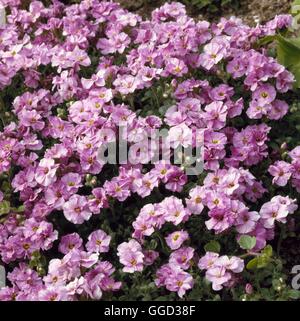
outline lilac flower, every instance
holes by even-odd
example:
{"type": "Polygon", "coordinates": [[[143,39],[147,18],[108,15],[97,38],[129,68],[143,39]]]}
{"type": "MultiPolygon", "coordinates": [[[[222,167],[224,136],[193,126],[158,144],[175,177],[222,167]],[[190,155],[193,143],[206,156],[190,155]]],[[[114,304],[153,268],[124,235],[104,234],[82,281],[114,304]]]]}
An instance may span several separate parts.
{"type": "Polygon", "coordinates": [[[56,172],[59,166],[60,165],[55,165],[55,161],[52,159],[47,159],[43,158],[40,162],[36,170],[35,175],[35,180],[40,184],[44,186],[48,186],[56,181],[57,177],[56,176],[56,172]]]}
{"type": "Polygon", "coordinates": [[[223,288],[223,284],[228,282],[231,278],[231,274],[228,272],[227,272],[225,267],[221,266],[215,266],[217,267],[213,267],[208,270],[207,271],[205,275],[207,280],[211,282],[212,282],[212,286],[213,290],[218,291],[222,289],[223,288]]]}
{"type": "Polygon", "coordinates": [[[181,248],[171,253],[169,260],[169,262],[171,265],[175,265],[180,267],[181,269],[185,270],[189,269],[190,265],[190,261],[193,259],[194,253],[194,249],[190,247],[181,247],[181,248]]]}
{"type": "Polygon", "coordinates": [[[74,195],[70,197],[70,198],[63,206],[64,216],[65,214],[66,219],[75,224],[82,224],[84,221],[89,220],[92,214],[89,209],[87,199],[83,196],[78,195],[74,195]]]}
{"type": "Polygon", "coordinates": [[[218,101],[219,102],[214,102],[206,106],[205,109],[206,113],[204,114],[204,118],[207,122],[208,127],[214,129],[220,129],[224,127],[225,125],[227,114],[227,107],[222,102],[218,101]]]}
{"type": "Polygon", "coordinates": [[[88,238],[88,242],[86,243],[86,247],[89,252],[94,252],[101,253],[108,252],[109,250],[109,244],[111,240],[111,236],[107,235],[104,231],[100,230],[96,230],[90,234],[88,238]]]}
{"type": "Polygon", "coordinates": [[[219,256],[219,254],[218,253],[210,252],[206,252],[206,253],[203,257],[199,259],[198,265],[199,269],[204,270],[204,269],[207,270],[211,268],[215,263],[219,256]]]}
{"type": "Polygon", "coordinates": [[[274,227],[275,221],[286,222],[286,217],[288,216],[289,212],[286,207],[276,202],[268,202],[263,205],[260,211],[261,218],[263,219],[263,224],[265,228],[270,228],[274,227]]]}
{"type": "Polygon", "coordinates": [[[177,292],[178,296],[181,298],[185,295],[186,291],[191,289],[193,287],[194,283],[193,277],[188,273],[184,271],[177,270],[172,273],[171,277],[166,278],[166,288],[171,291],[176,292],[177,292]]]}
{"type": "Polygon", "coordinates": [[[244,211],[238,214],[238,217],[235,224],[236,224],[236,229],[239,233],[244,234],[246,234],[253,231],[254,230],[256,226],[256,222],[258,221],[260,217],[258,213],[254,211],[250,212],[248,210],[244,210],[244,211]]]}
{"type": "Polygon", "coordinates": [[[197,186],[191,190],[189,194],[190,198],[188,199],[186,199],[187,208],[194,214],[199,215],[203,210],[204,209],[203,200],[205,197],[205,190],[203,187],[197,186]]]}
{"type": "MultiPolygon", "coordinates": [[[[9,271],[7,277],[9,286],[0,290],[0,300],[99,300],[106,297],[106,292],[118,291],[123,285],[113,277],[115,269],[110,262],[100,260],[109,249],[112,237],[97,227],[98,222],[111,223],[110,214],[114,210],[116,219],[127,214],[128,201],[136,200],[131,227],[125,226],[134,239],[126,242],[116,235],[121,243],[116,250],[125,273],[142,272],[144,266],[156,274],[155,284],[175,293],[182,298],[195,282],[189,270],[198,256],[192,236],[186,230],[194,220],[191,215],[207,215],[204,227],[217,234],[237,232],[236,241],[243,235],[256,236],[256,245],[251,251],[261,251],[275,236],[275,221],[285,224],[297,209],[296,199],[277,195],[261,206],[262,196],[267,196],[268,188],[252,174],[254,166],[263,170],[262,161],[271,157],[275,161],[268,169],[275,185],[284,186],[289,182],[296,192],[300,192],[300,146],[288,153],[286,144],[280,147],[290,157],[278,161],[279,154],[271,153],[269,141],[270,126],[288,113],[289,107],[286,102],[277,98],[292,88],[296,78],[264,50],[258,50],[255,45],[264,37],[276,35],[277,30],[289,27],[293,19],[288,15],[277,16],[265,25],[247,26],[238,18],[221,18],[219,22],[195,21],[187,16],[184,4],[167,3],[154,11],[148,20],[122,9],[119,4],[110,1],[86,0],[74,5],[55,1],[46,6],[40,1],[34,1],[23,7],[20,0],[3,0],[7,17],[5,26],[0,27],[0,87],[5,105],[12,100],[12,107],[0,133],[0,165],[1,183],[0,202],[3,208],[0,227],[0,258],[9,271]],[[196,179],[187,176],[183,167],[173,165],[177,155],[173,149],[181,147],[203,147],[203,174],[196,179]],[[122,139],[128,143],[128,149],[135,152],[126,164],[105,165],[99,156],[99,149],[111,143],[117,143],[122,139]],[[172,252],[168,260],[156,271],[156,263],[165,259],[159,251],[161,243],[152,251],[153,233],[166,241],[172,252]],[[168,142],[148,145],[148,138],[154,131],[165,127],[169,129],[168,142]],[[150,164],[155,152],[170,144],[170,161],[163,160],[150,164]],[[27,263],[34,260],[39,254],[46,274],[42,277],[40,267],[30,268],[27,263]],[[244,126],[234,126],[240,121],[234,118],[242,115],[244,107],[248,107],[243,116],[244,126]],[[15,92],[15,79],[24,79],[24,84],[15,92]],[[256,125],[247,125],[247,117],[258,121],[256,125]],[[179,231],[170,233],[171,225],[180,226],[179,231]],[[76,232],[72,233],[72,224],[67,224],[62,216],[75,225],[76,232]],[[119,137],[118,133],[125,125],[128,130],[119,137]],[[153,116],[151,106],[158,112],[153,116]],[[273,120],[266,126],[265,119],[273,120]],[[253,210],[261,205],[259,213],[253,210]],[[88,223],[93,214],[97,215],[88,223]]],[[[246,284],[239,274],[244,271],[244,261],[238,257],[232,257],[228,248],[226,255],[208,252],[197,263],[216,291],[234,286],[240,282],[246,284]]]]}
{"type": "Polygon", "coordinates": [[[143,251],[144,257],[144,264],[147,266],[151,266],[159,256],[159,252],[152,250],[146,250],[148,251],[143,251]]]}
{"type": "Polygon", "coordinates": [[[215,43],[210,43],[205,46],[204,48],[204,52],[200,57],[201,61],[201,65],[206,69],[208,70],[212,69],[213,66],[217,64],[224,58],[224,54],[225,54],[223,46],[217,42],[213,42],[215,43]]]}
{"type": "Polygon", "coordinates": [[[156,276],[155,283],[158,287],[165,286],[169,291],[176,292],[181,299],[185,295],[186,291],[191,289],[193,287],[194,283],[193,277],[188,273],[184,271],[177,266],[173,266],[169,264],[164,265],[157,271],[156,276]]]}
{"type": "Polygon", "coordinates": [[[166,71],[173,75],[180,77],[187,73],[188,72],[188,68],[187,67],[183,61],[176,58],[172,58],[168,60],[166,67],[166,71]]]}
{"type": "Polygon", "coordinates": [[[170,234],[165,238],[167,243],[169,247],[173,250],[179,249],[184,242],[189,238],[189,236],[187,232],[183,230],[179,231],[177,231],[170,234]]]}
{"type": "Polygon", "coordinates": [[[124,242],[118,246],[117,251],[118,251],[117,255],[119,256],[120,262],[120,263],[124,265],[123,271],[128,273],[132,273],[136,271],[141,271],[143,270],[143,266],[144,254],[142,253],[142,249],[140,244],[136,241],[135,240],[131,240],[128,242],[124,242]]]}
{"type": "Polygon", "coordinates": [[[66,254],[70,251],[74,249],[78,249],[82,250],[82,244],[83,242],[78,233],[73,233],[71,234],[65,235],[61,238],[59,246],[59,251],[64,254],[66,254]]]}
{"type": "Polygon", "coordinates": [[[234,222],[234,218],[231,213],[227,210],[223,208],[215,208],[209,211],[210,220],[206,221],[205,223],[206,227],[210,230],[213,229],[218,234],[223,232],[229,228],[230,227],[231,227],[234,222]]]}
{"type": "Polygon", "coordinates": [[[179,225],[182,221],[184,221],[188,218],[190,214],[187,209],[185,209],[183,205],[181,200],[173,196],[172,196],[168,198],[165,198],[161,205],[162,210],[163,208],[164,214],[165,212],[164,217],[166,221],[171,222],[175,225],[179,225]]]}
{"type": "Polygon", "coordinates": [[[61,180],[62,182],[66,187],[68,191],[68,192],[72,193],[72,194],[77,192],[79,187],[81,187],[82,186],[81,181],[81,177],[79,174],[75,173],[69,173],[65,175],[64,175],[61,180]]]}
{"type": "Polygon", "coordinates": [[[270,174],[274,177],[272,181],[272,183],[277,185],[279,186],[283,186],[287,185],[288,182],[292,175],[292,168],[290,164],[286,162],[282,161],[278,161],[273,164],[275,165],[271,165],[268,170],[270,174]]]}
{"type": "Polygon", "coordinates": [[[253,99],[256,100],[259,105],[263,106],[267,105],[271,103],[275,100],[276,96],[276,91],[274,87],[266,84],[259,87],[253,94],[253,99]]]}

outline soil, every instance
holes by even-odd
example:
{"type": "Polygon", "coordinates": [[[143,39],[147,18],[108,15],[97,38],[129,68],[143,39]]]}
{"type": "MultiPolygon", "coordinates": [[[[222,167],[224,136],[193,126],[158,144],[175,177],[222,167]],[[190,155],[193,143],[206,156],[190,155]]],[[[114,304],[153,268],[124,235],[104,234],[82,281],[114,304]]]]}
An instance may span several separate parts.
{"type": "Polygon", "coordinates": [[[251,25],[258,23],[256,22],[264,23],[270,20],[279,14],[284,14],[289,13],[291,9],[291,5],[292,1],[290,0],[242,0],[240,9],[235,12],[233,11],[225,13],[226,16],[234,15],[244,19],[242,20],[251,25]]]}
{"type": "MultiPolygon", "coordinates": [[[[233,15],[241,18],[246,23],[253,26],[259,22],[263,23],[270,20],[279,14],[288,13],[290,12],[292,0],[241,0],[240,3],[239,8],[228,7],[215,14],[212,14],[203,10],[198,10],[191,6],[186,8],[190,15],[196,18],[205,19],[212,21],[218,20],[222,16],[229,17],[233,15]]],[[[153,9],[159,7],[167,1],[161,0],[155,0],[151,1],[143,0],[116,0],[124,7],[132,12],[136,12],[145,17],[149,17],[153,9]]]]}

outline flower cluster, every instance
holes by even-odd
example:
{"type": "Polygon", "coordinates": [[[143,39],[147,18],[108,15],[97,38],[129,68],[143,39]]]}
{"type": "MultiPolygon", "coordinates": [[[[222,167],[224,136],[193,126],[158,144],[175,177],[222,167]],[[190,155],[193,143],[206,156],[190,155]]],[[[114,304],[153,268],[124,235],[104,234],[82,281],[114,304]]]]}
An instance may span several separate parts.
{"type": "MultiPolygon", "coordinates": [[[[121,286],[121,282],[115,282],[111,276],[115,270],[112,265],[107,261],[99,260],[99,254],[109,250],[110,236],[101,230],[96,230],[89,235],[88,241],[85,245],[87,251],[84,250],[82,238],[76,233],[64,235],[61,239],[59,246],[59,251],[64,254],[63,259],[53,259],[49,262],[48,269],[48,273],[43,277],[39,276],[37,272],[28,267],[25,263],[21,263],[12,272],[8,274],[8,280],[14,285],[10,288],[4,288],[0,293],[0,300],[29,300],[56,301],[77,300],[81,297],[88,297],[94,299],[101,299],[103,291],[117,291],[121,286]]],[[[31,234],[35,235],[39,230],[39,226],[32,225],[31,234]]],[[[32,250],[29,241],[27,251],[32,250]]],[[[10,252],[13,253],[13,248],[10,252]]]]}
{"type": "Polygon", "coordinates": [[[208,281],[212,282],[212,286],[214,290],[218,291],[222,289],[224,285],[230,286],[232,287],[236,281],[234,274],[242,272],[244,268],[244,264],[243,260],[237,257],[220,256],[216,253],[208,252],[200,259],[198,265],[199,269],[207,271],[205,275],[208,281]]]}
{"type": "MultiPolygon", "coordinates": [[[[0,224],[0,258],[7,268],[9,285],[0,290],[0,300],[60,300],[101,299],[105,293],[121,289],[121,282],[116,279],[121,270],[131,274],[148,268],[157,287],[163,287],[182,298],[195,284],[192,265],[198,255],[202,256],[198,265],[216,290],[235,285],[236,274],[243,272],[244,262],[239,257],[208,252],[204,256],[203,245],[195,244],[186,226],[193,217],[203,217],[205,223],[197,228],[213,235],[234,232],[237,240],[243,235],[255,236],[257,241],[254,251],[260,251],[275,235],[275,222],[286,223],[288,216],[298,209],[294,199],[278,195],[265,202],[268,192],[262,181],[254,176],[251,169],[269,157],[268,142],[271,128],[263,120],[277,121],[287,114],[288,106],[283,96],[293,86],[294,76],[264,51],[254,46],[258,40],[290,25],[292,17],[283,15],[264,25],[249,28],[238,18],[221,19],[219,23],[196,21],[187,16],[184,6],[178,3],[168,3],[153,11],[151,19],[146,20],[121,8],[117,3],[95,0],[83,0],[79,4],[65,5],[59,1],[33,1],[25,5],[19,0],[3,0],[7,23],[0,27],[0,103],[11,118],[0,130],[0,204],[11,204],[0,224]],[[191,178],[186,174],[187,162],[181,166],[162,160],[150,163],[152,154],[162,146],[159,141],[153,146],[144,145],[126,162],[112,167],[99,158],[99,150],[111,143],[117,143],[121,126],[128,128],[122,137],[131,147],[145,139],[156,129],[167,129],[172,158],[176,147],[183,147],[203,145],[204,178],[191,178]],[[124,203],[124,211],[129,202],[135,205],[129,227],[132,235],[116,235],[111,230],[118,227],[118,219],[128,214],[114,213],[113,204],[124,203]],[[154,233],[158,233],[162,244],[168,245],[167,264],[158,246],[154,249],[146,244],[154,233]],[[104,213],[115,221],[111,229],[102,226],[104,213]],[[246,126],[236,126],[235,121],[241,118],[249,122],[246,126]],[[36,264],[36,257],[44,258],[36,264]],[[117,246],[111,250],[110,243],[117,246]]],[[[289,154],[293,163],[277,162],[268,169],[276,185],[285,186],[291,177],[293,186],[300,190],[300,151],[298,147],[289,154]]]]}
{"type": "Polygon", "coordinates": [[[300,148],[299,146],[294,149],[288,153],[288,154],[292,162],[289,163],[285,161],[277,161],[269,167],[269,172],[273,177],[272,183],[282,187],[287,185],[290,179],[293,187],[300,193],[300,148]]]}

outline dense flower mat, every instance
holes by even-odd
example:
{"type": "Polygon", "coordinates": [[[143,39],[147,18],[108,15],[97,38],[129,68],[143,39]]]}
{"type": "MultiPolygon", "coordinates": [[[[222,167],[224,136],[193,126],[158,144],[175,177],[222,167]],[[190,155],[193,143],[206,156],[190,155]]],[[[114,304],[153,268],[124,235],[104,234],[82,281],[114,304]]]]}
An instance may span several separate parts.
{"type": "MultiPolygon", "coordinates": [[[[65,5],[58,1],[37,1],[3,0],[8,21],[0,29],[0,103],[1,107],[0,158],[1,189],[0,196],[0,258],[7,272],[7,286],[0,290],[0,300],[173,299],[238,299],[255,297],[262,287],[268,288],[273,281],[277,290],[286,281],[282,279],[282,263],[268,244],[278,237],[278,228],[291,221],[297,210],[295,195],[300,189],[300,146],[286,153],[284,160],[279,156],[271,162],[270,131],[290,110],[284,96],[293,87],[294,77],[270,55],[268,50],[257,46],[258,40],[290,26],[292,17],[286,15],[278,16],[267,24],[251,28],[237,18],[221,19],[217,25],[187,17],[184,6],[178,3],[166,4],[152,13],[151,20],[143,20],[138,15],[125,11],[116,3],[94,0],[85,0],[75,5],[65,5]],[[152,163],[103,164],[97,155],[100,147],[117,139],[114,135],[122,124],[127,126],[126,140],[131,146],[152,129],[168,128],[171,148],[184,145],[191,136],[195,145],[200,132],[204,146],[204,170],[201,175],[187,176],[185,170],[190,164],[177,165],[162,161],[152,163]],[[286,185],[291,192],[287,194],[282,193],[286,185]]],[[[142,151],[140,156],[147,159],[149,150],[142,151]]],[[[264,297],[270,296],[275,290],[269,291],[264,297]]],[[[282,297],[289,295],[281,291],[282,297]]]]}

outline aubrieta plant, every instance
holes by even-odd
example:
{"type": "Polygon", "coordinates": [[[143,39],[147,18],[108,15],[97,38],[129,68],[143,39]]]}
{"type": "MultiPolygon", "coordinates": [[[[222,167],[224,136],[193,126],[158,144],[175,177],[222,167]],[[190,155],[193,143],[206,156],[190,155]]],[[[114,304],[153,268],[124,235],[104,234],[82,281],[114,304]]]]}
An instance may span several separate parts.
{"type": "Polygon", "coordinates": [[[87,0],[68,6],[57,0],[41,1],[1,0],[6,16],[6,23],[0,27],[0,109],[1,116],[0,149],[0,263],[7,271],[6,287],[0,288],[0,300],[235,300],[290,299],[299,297],[299,292],[290,288],[280,256],[280,246],[283,236],[291,231],[297,211],[297,194],[300,190],[300,146],[286,153],[283,159],[272,150],[272,128],[290,111],[285,97],[294,84],[294,76],[257,44],[259,40],[289,27],[293,21],[290,15],[278,16],[267,24],[250,27],[237,18],[221,19],[219,23],[196,21],[187,16],[184,5],[170,2],[153,11],[150,21],[145,20],[112,2],[87,0]],[[126,140],[130,147],[152,129],[169,129],[171,146],[185,145],[187,138],[203,139],[203,173],[199,175],[186,175],[187,163],[180,165],[162,160],[152,163],[103,164],[98,156],[99,149],[117,137],[106,133],[116,133],[121,125],[127,127],[126,140]],[[271,248],[278,243],[277,251],[271,248]]]}

